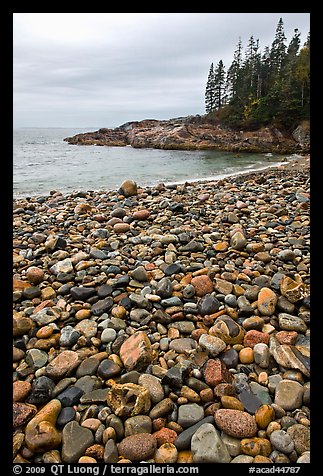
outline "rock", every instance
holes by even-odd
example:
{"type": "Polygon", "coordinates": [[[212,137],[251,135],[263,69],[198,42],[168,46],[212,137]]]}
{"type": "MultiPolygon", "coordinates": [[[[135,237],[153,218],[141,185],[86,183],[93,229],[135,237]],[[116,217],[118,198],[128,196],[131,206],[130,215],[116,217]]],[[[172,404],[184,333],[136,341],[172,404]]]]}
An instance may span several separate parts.
{"type": "Polygon", "coordinates": [[[106,464],[113,463],[117,463],[119,456],[116,444],[113,439],[109,439],[106,444],[105,446],[104,453],[104,461],[106,464]]]}
{"type": "Polygon", "coordinates": [[[121,443],[117,444],[119,455],[128,459],[133,462],[145,460],[151,458],[154,454],[157,448],[157,442],[153,435],[146,433],[140,433],[142,434],[137,434],[124,438],[121,443]]]}
{"type": "Polygon", "coordinates": [[[224,395],[222,396],[221,397],[221,403],[223,407],[223,408],[232,409],[243,411],[244,411],[244,407],[242,403],[236,398],[232,396],[224,395]]]}
{"type": "Polygon", "coordinates": [[[209,386],[215,387],[222,382],[231,383],[233,380],[232,374],[228,371],[224,363],[220,359],[216,358],[217,359],[209,359],[206,364],[203,372],[205,381],[209,386]]]}
{"type": "Polygon", "coordinates": [[[45,405],[28,423],[25,430],[25,443],[30,450],[36,453],[40,452],[41,453],[58,447],[61,442],[61,434],[56,430],[55,425],[59,414],[61,410],[61,404],[59,400],[55,399],[45,405]]]}
{"type": "Polygon", "coordinates": [[[270,353],[268,345],[263,343],[256,343],[253,349],[253,354],[255,362],[258,365],[262,368],[266,368],[270,365],[269,364],[270,353]]]}
{"type": "Polygon", "coordinates": [[[76,463],[83,454],[86,449],[94,443],[94,439],[92,431],[79,425],[79,423],[75,421],[71,421],[64,426],[62,433],[62,461],[65,463],[76,463]]]}
{"type": "Polygon", "coordinates": [[[15,313],[13,317],[13,337],[15,337],[27,334],[28,335],[33,326],[33,322],[31,318],[22,316],[18,313],[15,313]]]}
{"type": "Polygon", "coordinates": [[[268,439],[255,437],[251,438],[242,439],[240,443],[241,451],[245,454],[255,457],[259,455],[267,457],[272,453],[272,447],[268,439]]]}
{"type": "Polygon", "coordinates": [[[266,404],[262,405],[256,410],[255,415],[255,419],[257,424],[260,429],[266,429],[270,422],[274,420],[275,418],[275,411],[270,405],[266,404]]]}
{"type": "Polygon", "coordinates": [[[62,347],[69,347],[75,344],[80,336],[81,336],[81,333],[80,333],[73,328],[75,327],[70,326],[66,326],[62,328],[60,336],[59,342],[62,347]]]}
{"type": "Polygon", "coordinates": [[[31,317],[32,320],[37,323],[38,326],[43,326],[47,325],[56,321],[60,318],[60,314],[56,309],[49,307],[44,307],[44,308],[32,314],[31,317]]]}
{"type": "Polygon", "coordinates": [[[60,273],[65,273],[67,274],[73,272],[74,268],[73,269],[73,264],[70,258],[67,258],[61,261],[58,261],[55,265],[51,266],[50,270],[53,274],[57,275],[60,273]]]}
{"type": "Polygon", "coordinates": [[[193,425],[199,421],[204,417],[204,411],[202,407],[195,403],[191,403],[193,404],[188,404],[180,405],[178,411],[178,423],[184,428],[186,428],[193,425]]]}
{"type": "Polygon", "coordinates": [[[46,375],[54,380],[58,380],[73,373],[73,372],[80,362],[79,356],[76,352],[69,350],[65,350],[67,351],[63,351],[48,364],[46,368],[46,375]]]}
{"type": "Polygon", "coordinates": [[[257,307],[261,315],[268,316],[270,316],[274,314],[278,298],[274,291],[273,292],[270,288],[264,287],[262,287],[258,295],[257,307]]]}
{"type": "Polygon", "coordinates": [[[127,233],[130,229],[131,228],[129,223],[116,223],[113,227],[113,231],[118,234],[125,233],[127,233]]]}
{"type": "Polygon", "coordinates": [[[213,292],[214,288],[213,283],[210,278],[206,275],[200,275],[202,276],[197,276],[192,279],[191,284],[195,289],[195,294],[200,297],[213,292]]]}
{"type": "Polygon", "coordinates": [[[271,336],[269,345],[270,353],[278,364],[288,369],[296,369],[301,371],[306,377],[310,377],[310,372],[308,359],[304,356],[293,346],[288,345],[284,344],[280,345],[277,339],[273,336],[271,336]]]}
{"type": "Polygon", "coordinates": [[[119,194],[120,193],[126,197],[130,197],[136,195],[137,195],[137,185],[135,181],[131,180],[125,180],[125,182],[124,180],[120,186],[119,190],[119,194]]]}
{"type": "Polygon", "coordinates": [[[302,424],[294,424],[287,429],[287,433],[291,438],[294,444],[294,447],[298,455],[301,455],[306,452],[310,450],[310,429],[302,424]]]}
{"type": "Polygon", "coordinates": [[[55,385],[54,381],[47,377],[43,375],[36,378],[32,383],[30,395],[28,397],[28,403],[36,405],[41,405],[47,403],[51,399],[55,385]]]}
{"type": "Polygon", "coordinates": [[[41,283],[44,279],[45,274],[43,270],[41,268],[34,266],[32,266],[28,268],[26,272],[26,276],[29,282],[36,285],[41,283]]]}
{"type": "Polygon", "coordinates": [[[268,345],[270,336],[268,333],[261,332],[256,330],[250,330],[249,332],[248,330],[244,337],[243,344],[246,347],[252,347],[252,348],[258,343],[264,343],[268,345]]]}
{"type": "Polygon", "coordinates": [[[96,294],[96,292],[95,288],[91,287],[76,286],[71,288],[70,291],[71,296],[76,300],[87,301],[87,299],[88,299],[96,294]]]}
{"type": "Polygon", "coordinates": [[[247,240],[243,233],[241,231],[237,230],[231,237],[230,244],[233,249],[238,250],[243,250],[247,243],[247,240]]]}
{"type": "Polygon", "coordinates": [[[253,414],[257,411],[262,404],[261,400],[255,395],[251,392],[247,390],[244,390],[239,393],[238,397],[242,404],[243,404],[244,408],[248,413],[253,414]]]}
{"type": "Polygon", "coordinates": [[[202,349],[206,351],[210,357],[215,357],[220,353],[226,348],[226,343],[221,339],[217,337],[207,334],[202,334],[200,338],[199,339],[199,345],[202,349]]]}
{"type": "Polygon", "coordinates": [[[80,398],[84,393],[84,391],[79,388],[75,386],[70,386],[56,397],[61,403],[63,408],[64,407],[70,407],[79,403],[80,398]]]}
{"type": "Polygon", "coordinates": [[[25,401],[29,394],[31,390],[31,385],[29,382],[23,381],[18,380],[18,381],[13,382],[13,401],[16,402],[20,402],[25,401]]]}
{"type": "Polygon", "coordinates": [[[150,417],[146,415],[140,415],[132,417],[131,417],[125,420],[124,424],[125,432],[125,437],[140,433],[151,433],[152,427],[152,421],[150,417]]]}
{"type": "Polygon", "coordinates": [[[25,360],[30,366],[34,371],[43,367],[47,364],[48,358],[48,356],[46,352],[38,349],[32,349],[27,351],[25,360]]]}
{"type": "Polygon", "coordinates": [[[250,347],[245,347],[239,351],[239,359],[241,363],[246,364],[251,364],[254,360],[254,353],[252,348],[250,347]]]}
{"type": "Polygon", "coordinates": [[[190,445],[192,437],[200,426],[205,423],[213,423],[214,421],[214,417],[212,416],[207,416],[188,428],[181,432],[176,439],[174,443],[178,450],[179,451],[184,450],[190,448],[190,445]]]}
{"type": "Polygon", "coordinates": [[[249,414],[249,413],[242,411],[230,409],[220,409],[215,412],[214,417],[215,422],[217,427],[222,430],[229,435],[238,438],[245,438],[255,436],[257,432],[257,425],[254,417],[249,414]]]}
{"type": "Polygon", "coordinates": [[[149,414],[149,417],[153,420],[158,418],[163,417],[168,414],[174,409],[174,405],[173,401],[169,398],[167,397],[156,404],[151,410],[149,414]]]}
{"type": "Polygon", "coordinates": [[[217,298],[210,294],[205,294],[200,300],[198,304],[198,310],[200,315],[201,313],[201,316],[209,315],[215,313],[219,310],[220,306],[220,302],[217,298]]]}
{"type": "Polygon", "coordinates": [[[119,374],[120,374],[121,370],[121,367],[111,360],[109,359],[105,359],[100,362],[100,363],[97,370],[97,374],[103,379],[106,380],[114,377],[119,374]]]}
{"type": "Polygon", "coordinates": [[[36,407],[33,405],[22,403],[15,403],[17,402],[13,403],[13,427],[14,429],[20,426],[24,425],[34,416],[37,411],[36,407]]]}
{"type": "Polygon", "coordinates": [[[299,301],[305,297],[305,287],[300,277],[296,280],[294,280],[288,276],[284,276],[280,282],[280,291],[282,295],[288,299],[291,303],[295,303],[299,301]]]}
{"type": "Polygon", "coordinates": [[[193,457],[193,463],[228,463],[231,461],[231,457],[227,449],[220,436],[220,434],[211,423],[203,423],[196,431],[191,440],[191,449],[193,457]]]}
{"type": "Polygon", "coordinates": [[[145,387],[148,391],[149,392],[152,403],[157,403],[163,399],[164,397],[164,390],[161,384],[159,379],[153,375],[147,374],[141,374],[138,380],[138,384],[145,387]]]}
{"type": "Polygon", "coordinates": [[[297,408],[301,408],[304,390],[303,386],[299,383],[295,381],[282,379],[277,385],[275,392],[275,404],[279,405],[286,410],[293,410],[297,408]]]}
{"type": "Polygon", "coordinates": [[[162,298],[164,299],[168,298],[172,296],[172,291],[173,287],[172,282],[169,277],[164,277],[157,283],[156,290],[156,294],[162,298]]]}
{"type": "Polygon", "coordinates": [[[307,329],[307,327],[304,321],[299,317],[295,316],[285,313],[280,313],[278,316],[278,320],[280,328],[281,329],[287,331],[295,331],[301,333],[305,333],[307,329]]]}
{"type": "Polygon", "coordinates": [[[153,358],[150,341],[146,334],[142,331],[136,332],[123,343],[120,349],[120,357],[127,371],[135,370],[140,371],[144,371],[151,362],[153,358]]]}
{"type": "Polygon", "coordinates": [[[160,430],[153,433],[154,437],[156,438],[158,447],[166,443],[171,443],[172,445],[175,441],[177,437],[177,433],[173,430],[169,428],[161,428],[160,430]]]}
{"type": "Polygon", "coordinates": [[[154,462],[156,463],[160,463],[164,464],[169,463],[176,463],[177,461],[178,452],[176,447],[171,443],[164,443],[157,449],[155,454],[154,457],[154,462]]]}
{"type": "Polygon", "coordinates": [[[286,431],[282,430],[274,430],[270,435],[270,441],[274,448],[281,452],[285,454],[287,454],[291,453],[294,449],[294,443],[290,436],[286,431]]]}
{"type": "Polygon", "coordinates": [[[104,313],[108,312],[111,308],[113,305],[113,301],[112,297],[109,296],[104,299],[98,301],[94,304],[92,305],[91,310],[92,314],[95,316],[100,316],[104,313]]]}
{"type": "Polygon", "coordinates": [[[245,330],[229,316],[224,315],[217,318],[213,326],[209,330],[210,335],[213,335],[220,338],[227,344],[232,344],[230,345],[238,344],[242,343],[245,335],[245,330]]]}
{"type": "Polygon", "coordinates": [[[230,296],[228,295],[234,296],[232,295],[231,295],[233,288],[233,284],[230,282],[223,279],[217,278],[215,280],[214,288],[216,292],[220,294],[224,294],[226,296],[230,296]]]}
{"type": "Polygon", "coordinates": [[[118,384],[113,385],[107,396],[107,402],[117,416],[126,417],[135,416],[141,414],[145,414],[149,411],[151,404],[150,395],[147,389],[142,386],[130,383],[118,384]]]}
{"type": "Polygon", "coordinates": [[[134,212],[133,214],[133,218],[136,220],[146,220],[148,219],[150,215],[150,211],[146,209],[142,209],[144,210],[139,210],[134,212]]]}

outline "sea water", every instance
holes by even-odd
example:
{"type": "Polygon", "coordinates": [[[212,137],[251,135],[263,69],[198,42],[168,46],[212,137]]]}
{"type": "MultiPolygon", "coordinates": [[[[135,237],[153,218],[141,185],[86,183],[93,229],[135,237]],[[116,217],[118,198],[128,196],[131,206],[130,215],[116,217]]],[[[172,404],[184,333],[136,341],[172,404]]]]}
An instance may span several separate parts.
{"type": "Polygon", "coordinates": [[[72,145],[64,141],[64,138],[83,132],[93,131],[98,128],[89,128],[84,130],[59,128],[22,128],[13,130],[13,197],[43,195],[48,195],[50,191],[57,190],[63,193],[82,190],[114,190],[118,188],[124,179],[132,179],[140,186],[152,186],[162,182],[166,184],[200,180],[219,179],[226,176],[261,169],[281,163],[292,156],[287,156],[268,154],[240,153],[216,151],[190,151],[151,149],[136,149],[129,146],[124,147],[90,146],[72,145]]]}

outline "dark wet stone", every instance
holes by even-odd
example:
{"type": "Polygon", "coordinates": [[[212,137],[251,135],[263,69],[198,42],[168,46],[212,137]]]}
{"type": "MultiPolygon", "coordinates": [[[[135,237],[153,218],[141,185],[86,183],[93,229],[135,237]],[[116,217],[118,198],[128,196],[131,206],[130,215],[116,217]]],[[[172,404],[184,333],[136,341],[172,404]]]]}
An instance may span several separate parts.
{"type": "Polygon", "coordinates": [[[69,422],[73,420],[74,420],[76,413],[75,409],[72,407],[63,407],[59,415],[56,423],[58,427],[63,427],[69,422]]]}
{"type": "Polygon", "coordinates": [[[98,288],[97,293],[97,294],[100,299],[105,298],[111,295],[113,291],[113,290],[112,286],[105,283],[98,288]]]}
{"type": "Polygon", "coordinates": [[[236,368],[239,362],[239,355],[237,351],[231,347],[229,350],[222,352],[219,356],[220,360],[222,360],[228,369],[232,368],[236,368]]]}
{"type": "Polygon", "coordinates": [[[100,300],[94,304],[91,308],[91,312],[92,312],[94,316],[99,316],[108,311],[112,307],[113,303],[113,298],[111,297],[107,297],[106,299],[100,300]]]}
{"type": "Polygon", "coordinates": [[[160,296],[161,298],[166,299],[171,297],[172,295],[172,291],[173,287],[172,282],[169,278],[165,277],[158,282],[156,289],[156,294],[160,296]]]}
{"type": "Polygon", "coordinates": [[[210,294],[205,294],[200,300],[198,304],[198,308],[199,312],[202,316],[209,315],[215,313],[219,310],[221,304],[219,300],[215,297],[210,294]]]}
{"type": "Polygon", "coordinates": [[[178,264],[174,263],[170,265],[169,265],[165,268],[164,272],[166,276],[170,276],[174,274],[180,273],[182,271],[182,267],[178,264]]]}
{"type": "Polygon", "coordinates": [[[262,401],[255,395],[251,392],[247,390],[243,390],[239,395],[238,393],[238,398],[244,406],[244,408],[248,413],[253,414],[257,411],[258,408],[262,405],[262,401]]]}
{"type": "Polygon", "coordinates": [[[115,363],[111,360],[107,359],[103,359],[105,360],[101,361],[98,367],[97,372],[100,377],[104,379],[108,379],[113,377],[119,374],[121,370],[121,368],[115,363]]]}
{"type": "Polygon", "coordinates": [[[214,417],[212,416],[208,416],[186,429],[182,432],[179,435],[176,439],[174,443],[178,451],[189,449],[192,437],[195,433],[198,428],[205,423],[209,423],[214,424],[214,417]]]}
{"type": "Polygon", "coordinates": [[[55,386],[54,381],[49,378],[45,376],[40,376],[33,381],[31,391],[29,395],[27,400],[29,404],[39,405],[47,403],[51,398],[53,390],[55,386]]]}
{"type": "Polygon", "coordinates": [[[23,290],[23,297],[27,299],[31,299],[39,297],[41,295],[41,291],[39,287],[37,286],[30,286],[32,287],[28,287],[23,290]]]}
{"type": "Polygon", "coordinates": [[[75,405],[79,403],[80,397],[84,394],[83,390],[75,386],[70,386],[72,387],[69,387],[56,397],[61,403],[63,408],[64,407],[69,407],[75,405]]]}
{"type": "Polygon", "coordinates": [[[96,294],[96,292],[95,288],[88,287],[84,287],[78,286],[80,287],[72,287],[70,291],[71,296],[76,300],[86,301],[87,299],[96,294]]]}

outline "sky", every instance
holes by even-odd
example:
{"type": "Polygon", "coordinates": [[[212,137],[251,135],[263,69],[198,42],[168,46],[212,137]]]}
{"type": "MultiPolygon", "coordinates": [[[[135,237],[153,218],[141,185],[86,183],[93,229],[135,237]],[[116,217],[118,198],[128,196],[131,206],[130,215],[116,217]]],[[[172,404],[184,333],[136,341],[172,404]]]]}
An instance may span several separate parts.
{"type": "Polygon", "coordinates": [[[13,13],[13,113],[14,127],[70,127],[83,129],[106,127],[116,127],[126,122],[145,119],[164,119],[205,113],[204,98],[206,82],[211,62],[216,64],[222,59],[226,68],[230,66],[239,38],[245,48],[251,35],[258,39],[261,51],[272,43],[279,18],[283,18],[285,35],[288,44],[296,27],[300,31],[303,45],[310,30],[310,13],[13,13]]]}

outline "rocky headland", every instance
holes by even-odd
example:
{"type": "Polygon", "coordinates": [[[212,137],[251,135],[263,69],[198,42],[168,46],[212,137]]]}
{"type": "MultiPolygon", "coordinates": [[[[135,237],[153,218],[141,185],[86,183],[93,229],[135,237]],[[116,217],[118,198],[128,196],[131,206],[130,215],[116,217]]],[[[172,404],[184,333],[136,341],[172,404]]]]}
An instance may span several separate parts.
{"type": "Polygon", "coordinates": [[[249,131],[243,130],[235,130],[224,126],[219,122],[208,122],[206,116],[190,116],[166,120],[154,120],[150,119],[128,122],[114,129],[102,128],[97,131],[78,134],[64,139],[71,144],[84,145],[113,146],[125,146],[129,145],[135,148],[148,148],[190,150],[219,150],[239,152],[251,152],[260,153],[264,152],[279,153],[304,153],[309,152],[309,132],[306,126],[301,125],[291,133],[283,132],[274,127],[264,127],[258,130],[249,131]]]}
{"type": "Polygon", "coordinates": [[[143,461],[157,463],[275,463],[292,464],[309,462],[310,448],[310,196],[309,159],[303,158],[302,163],[296,162],[265,171],[214,181],[142,188],[129,179],[114,191],[60,193],[54,190],[48,195],[14,200],[13,249],[13,457],[15,463],[133,463],[143,461]]]}

